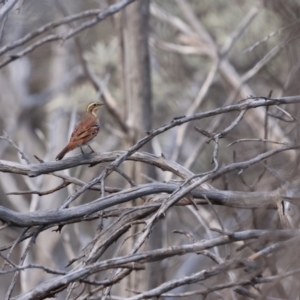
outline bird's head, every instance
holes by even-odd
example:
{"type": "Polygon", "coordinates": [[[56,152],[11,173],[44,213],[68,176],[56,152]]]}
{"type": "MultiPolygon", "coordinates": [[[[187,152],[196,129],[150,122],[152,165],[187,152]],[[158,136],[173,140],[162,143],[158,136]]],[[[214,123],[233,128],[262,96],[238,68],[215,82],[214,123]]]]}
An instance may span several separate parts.
{"type": "Polygon", "coordinates": [[[97,116],[96,114],[100,106],[105,105],[99,102],[93,102],[89,104],[88,105],[86,109],[87,112],[91,113],[95,116],[97,116]]]}

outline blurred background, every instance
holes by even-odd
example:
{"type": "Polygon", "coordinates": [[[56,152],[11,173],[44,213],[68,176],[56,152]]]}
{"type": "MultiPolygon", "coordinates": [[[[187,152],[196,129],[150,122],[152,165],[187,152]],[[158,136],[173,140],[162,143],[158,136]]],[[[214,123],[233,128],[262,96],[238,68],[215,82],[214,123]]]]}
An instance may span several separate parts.
{"type": "MultiPolygon", "coordinates": [[[[11,140],[26,153],[32,163],[38,163],[34,155],[46,161],[53,161],[58,152],[65,146],[76,124],[82,117],[88,102],[99,101],[106,103],[99,111],[101,132],[92,146],[96,153],[127,149],[146,135],[146,131],[159,127],[176,117],[193,114],[235,103],[250,95],[280,97],[300,94],[299,77],[299,57],[300,2],[295,0],[233,1],[216,0],[136,1],[120,11],[92,24],[74,36],[66,37],[75,29],[96,17],[100,11],[119,2],[112,0],[85,1],[79,0],[18,0],[6,14],[0,16],[0,130],[3,137],[0,141],[0,159],[28,164],[7,140],[11,140]],[[71,15],[79,15],[71,22],[54,23],[71,15]],[[29,34],[42,28],[49,23],[49,28],[31,38],[29,34]],[[90,12],[88,16],[79,16],[86,11],[90,12]]],[[[215,214],[219,215],[223,225],[229,232],[248,229],[280,229],[282,225],[275,210],[257,209],[248,210],[217,206],[213,209],[204,206],[199,212],[185,207],[172,208],[164,220],[157,224],[143,249],[153,249],[188,243],[186,236],[171,233],[178,228],[192,232],[196,240],[208,239],[217,235],[208,228],[220,226],[215,214]]],[[[279,142],[298,143],[299,104],[278,107],[260,108],[247,113],[243,119],[220,143],[219,162],[221,166],[251,158],[275,146],[255,141],[227,145],[238,139],[268,139],[279,142]]],[[[211,162],[214,143],[206,143],[207,138],[193,128],[197,127],[213,133],[222,131],[237,117],[237,113],[228,113],[190,122],[162,133],[141,149],[174,161],[196,174],[213,169],[211,162]]],[[[66,198],[77,190],[79,186],[71,185],[50,195],[6,195],[11,192],[31,190],[46,191],[59,185],[63,180],[50,174],[33,178],[7,173],[0,173],[0,205],[21,212],[58,208],[66,198]]],[[[50,229],[39,234],[36,242],[24,261],[61,269],[94,238],[97,227],[97,221],[77,223],[64,227],[60,235],[50,229]]],[[[298,154],[290,151],[267,160],[268,169],[264,164],[256,165],[241,175],[233,172],[210,183],[215,189],[251,192],[274,190],[285,182],[294,182],[293,187],[297,186],[298,154]]],[[[113,287],[111,294],[122,297],[132,296],[130,289],[142,291],[152,288],[166,281],[198,271],[215,264],[206,257],[191,254],[151,264],[144,271],[134,272],[113,287]]],[[[160,171],[154,167],[125,162],[120,168],[137,183],[178,180],[172,173],[160,171]]],[[[41,271],[28,270],[17,275],[11,296],[25,293],[52,276],[41,271]]],[[[278,299],[299,299],[299,278],[295,276],[282,285],[266,287],[266,294],[278,299]],[[286,290],[292,286],[294,290],[289,295],[286,290]]],[[[113,257],[119,247],[119,255],[129,254],[136,238],[128,239],[121,248],[124,238],[139,233],[140,225],[131,229],[105,252],[101,259],[113,257]]],[[[61,172],[86,182],[99,175],[106,165],[91,167],[81,166],[61,172]]],[[[4,255],[8,255],[7,245],[12,245],[23,230],[10,227],[0,232],[0,246],[4,255]]],[[[112,173],[104,183],[109,187],[122,189],[129,184],[118,173],[112,173]]],[[[215,293],[207,295],[206,299],[246,299],[227,288],[223,294],[215,293]]],[[[270,275],[296,263],[293,258],[276,264],[272,262],[266,272],[270,275]]],[[[7,295],[14,274],[0,275],[0,294],[7,295]]],[[[27,247],[26,241],[14,246],[9,256],[17,263],[27,247]]],[[[89,202],[99,197],[99,191],[88,191],[77,200],[76,205],[89,202]]],[[[298,227],[297,209],[288,204],[285,209],[293,212],[290,228],[298,227]]],[[[172,290],[179,293],[201,288],[201,284],[191,284],[172,290]]],[[[228,254],[222,247],[214,250],[222,257],[228,254]]],[[[105,230],[116,218],[104,219],[105,230]]],[[[204,286],[212,286],[217,282],[218,278],[206,282],[204,286]]],[[[79,155],[81,150],[73,150],[66,157],[79,155]]],[[[57,294],[57,299],[66,299],[66,292],[57,294]]],[[[0,11],[9,2],[1,0],[0,11]]],[[[141,204],[138,199],[125,206],[141,204]]],[[[186,299],[200,299],[198,294],[186,299]]],[[[109,274],[99,274],[99,278],[106,278],[109,274]]]]}

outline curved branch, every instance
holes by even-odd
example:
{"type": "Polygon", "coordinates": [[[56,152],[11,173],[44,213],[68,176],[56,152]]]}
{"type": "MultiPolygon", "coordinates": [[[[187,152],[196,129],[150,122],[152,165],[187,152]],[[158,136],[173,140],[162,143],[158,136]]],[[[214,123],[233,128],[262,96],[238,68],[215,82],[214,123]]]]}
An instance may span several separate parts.
{"type": "Polygon", "coordinates": [[[98,15],[101,11],[100,9],[94,9],[92,10],[87,10],[83,12],[76,14],[68,16],[60,20],[48,23],[41,27],[27,34],[23,37],[15,41],[0,48],[0,56],[13,49],[23,45],[40,35],[55,28],[72,22],[79,19],[90,17],[98,15]]]}
{"type": "MultiPolygon", "coordinates": [[[[66,34],[62,36],[58,35],[49,35],[44,38],[42,38],[27,47],[23,50],[10,56],[0,63],[0,68],[4,67],[11,62],[31,52],[38,47],[46,43],[59,40],[65,41],[69,39],[83,31],[97,24],[101,21],[105,19],[109,16],[118,12],[125,7],[136,0],[123,0],[119,2],[110,6],[106,9],[99,12],[96,17],[90,20],[83,23],[74,29],[70,29],[66,34]]],[[[56,27],[62,24],[72,22],[69,20],[74,20],[74,16],[64,21],[63,20],[52,23],[49,23],[40,29],[29,34],[23,38],[15,42],[10,45],[4,46],[0,51],[0,55],[16,47],[16,45],[22,45],[27,41],[32,39],[32,37],[39,35],[40,31],[44,32],[48,30],[52,27],[56,27]]]]}
{"type": "MultiPolygon", "coordinates": [[[[40,175],[47,174],[75,167],[77,166],[89,164],[90,165],[94,165],[107,162],[111,162],[118,158],[126,153],[126,151],[115,151],[109,152],[87,154],[70,157],[60,161],[46,162],[39,164],[35,164],[25,165],[9,161],[0,160],[0,172],[6,172],[29,176],[30,177],[35,177],[40,175]]],[[[151,164],[159,168],[164,171],[169,171],[182,178],[193,176],[194,174],[190,171],[175,162],[168,160],[162,156],[160,157],[149,153],[143,152],[136,152],[131,156],[127,158],[128,160],[144,162],[144,163],[151,164]]]]}
{"type": "MultiPolygon", "coordinates": [[[[163,193],[173,193],[174,191],[178,191],[179,185],[160,183],[151,183],[153,184],[143,185],[95,200],[93,202],[67,209],[60,209],[57,211],[38,211],[27,213],[18,213],[3,207],[0,207],[0,220],[17,226],[26,227],[40,225],[47,225],[66,221],[71,219],[89,215],[117,204],[120,204],[134,199],[152,194],[163,193]]],[[[169,201],[167,207],[169,207],[190,193],[196,197],[202,197],[213,200],[212,196],[215,191],[199,191],[194,189],[206,180],[204,179],[213,179],[232,171],[237,170],[245,169],[256,163],[260,162],[266,158],[283,151],[299,148],[299,146],[283,146],[259,155],[250,160],[237,163],[233,163],[218,170],[195,182],[186,188],[182,189],[175,197],[172,201],[169,201]],[[205,192],[211,192],[211,195],[204,195],[205,192]],[[198,191],[200,194],[196,194],[198,191]]],[[[276,191],[272,193],[268,192],[266,196],[270,202],[268,204],[272,203],[277,196],[276,191]]]]}
{"type": "Polygon", "coordinates": [[[54,278],[42,283],[33,290],[16,298],[19,300],[42,299],[46,298],[58,289],[60,289],[70,283],[100,271],[109,268],[119,267],[125,264],[138,262],[142,263],[165,259],[166,258],[179,255],[184,255],[190,253],[194,253],[217,246],[232,243],[232,242],[264,237],[265,236],[272,236],[272,238],[278,238],[289,239],[300,233],[299,230],[279,230],[275,231],[265,230],[247,230],[249,231],[238,232],[208,240],[185,245],[175,246],[153,250],[121,257],[109,259],[89,265],[84,266],[78,269],[74,269],[67,274],[54,278]]]}
{"type": "MultiPolygon", "coordinates": [[[[15,212],[0,205],[0,220],[13,225],[21,227],[27,227],[41,225],[57,224],[79,218],[88,216],[97,212],[116,205],[127,202],[136,198],[154,194],[167,193],[171,194],[178,189],[179,185],[163,183],[151,183],[128,189],[96,200],[95,201],[67,209],[55,210],[47,210],[24,213],[15,212]]],[[[239,208],[250,209],[261,207],[270,207],[275,208],[274,199],[280,195],[281,191],[277,190],[272,192],[238,192],[211,190],[204,190],[196,189],[191,192],[194,198],[203,199],[208,198],[213,204],[217,204],[227,206],[239,208]]]]}
{"type": "Polygon", "coordinates": [[[256,97],[250,96],[249,98],[243,100],[250,100],[247,102],[244,101],[237,104],[229,105],[223,107],[200,113],[189,116],[174,118],[171,122],[156,129],[151,130],[146,136],[139,141],[127,151],[121,151],[98,154],[91,154],[83,155],[72,158],[68,158],[58,162],[50,162],[26,166],[12,162],[0,160],[0,172],[6,172],[19,174],[33,177],[58,171],[84,164],[95,164],[105,162],[109,162],[115,160],[117,167],[126,159],[132,160],[136,160],[148,163],[151,159],[153,165],[157,163],[157,167],[173,172],[178,168],[180,168],[191,174],[191,172],[174,162],[168,161],[168,164],[164,163],[167,161],[164,157],[160,157],[150,154],[133,154],[139,149],[156,136],[172,128],[194,120],[198,120],[217,115],[235,111],[239,111],[252,109],[263,106],[268,106],[284,104],[300,103],[300,95],[278,98],[256,97]]]}
{"type": "Polygon", "coordinates": [[[1,9],[0,12],[0,21],[5,17],[18,1],[19,0],[8,0],[1,9]]]}

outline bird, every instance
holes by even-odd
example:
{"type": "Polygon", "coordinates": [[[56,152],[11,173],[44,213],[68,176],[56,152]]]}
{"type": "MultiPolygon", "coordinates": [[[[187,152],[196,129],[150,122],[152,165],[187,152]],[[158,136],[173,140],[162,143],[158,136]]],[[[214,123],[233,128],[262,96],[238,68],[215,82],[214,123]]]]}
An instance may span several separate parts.
{"type": "Polygon", "coordinates": [[[69,152],[78,147],[80,147],[82,154],[85,152],[82,150],[82,146],[87,146],[91,149],[91,153],[95,151],[88,145],[97,137],[100,130],[100,124],[96,113],[100,107],[105,104],[98,102],[93,102],[88,104],[86,110],[84,118],[78,123],[73,132],[70,138],[69,142],[61,152],[56,156],[56,160],[60,160],[69,152]]]}

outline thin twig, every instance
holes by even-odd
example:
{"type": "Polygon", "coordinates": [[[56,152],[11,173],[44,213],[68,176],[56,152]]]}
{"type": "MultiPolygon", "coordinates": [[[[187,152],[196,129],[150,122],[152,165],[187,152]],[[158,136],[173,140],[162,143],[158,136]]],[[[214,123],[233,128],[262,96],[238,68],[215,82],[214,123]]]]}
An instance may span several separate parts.
{"type": "Polygon", "coordinates": [[[7,0],[5,4],[4,4],[0,10],[0,22],[2,21],[4,17],[5,17],[18,1],[19,0],[7,0]]]}
{"type": "Polygon", "coordinates": [[[255,141],[258,142],[271,143],[281,145],[286,145],[286,143],[285,143],[274,141],[258,138],[247,138],[245,139],[241,139],[234,141],[226,146],[227,147],[229,147],[237,143],[244,142],[251,142],[255,141]]]}
{"type": "Polygon", "coordinates": [[[251,46],[245,49],[244,52],[251,52],[256,48],[266,42],[271,38],[282,33],[283,32],[288,29],[299,24],[300,20],[298,20],[294,22],[273,32],[272,32],[266,36],[261,40],[255,43],[251,46]]]}
{"type": "Polygon", "coordinates": [[[2,22],[1,24],[0,31],[0,45],[1,45],[4,33],[4,29],[7,21],[8,20],[8,16],[5,16],[5,17],[2,22]]]}
{"type": "MultiPolygon", "coordinates": [[[[11,54],[8,58],[3,60],[0,64],[0,68],[4,67],[11,62],[24,56],[31,52],[37,48],[47,43],[60,40],[64,42],[69,39],[87,29],[97,24],[105,19],[109,16],[116,13],[128,5],[137,0],[123,0],[113,5],[112,5],[105,10],[101,11],[96,17],[91,20],[84,22],[80,25],[74,29],[70,29],[66,34],[62,35],[49,35],[33,43],[27,47],[23,50],[14,54],[11,54]]],[[[8,51],[6,47],[4,51],[0,49],[0,56],[6,51],[8,51]]],[[[71,22],[75,19],[71,19],[71,21],[69,20],[67,21],[71,22]]],[[[63,24],[67,23],[64,19],[63,24]]]]}
{"type": "Polygon", "coordinates": [[[14,192],[6,193],[6,195],[17,195],[36,194],[40,196],[42,196],[46,195],[51,194],[69,185],[71,183],[69,182],[64,182],[62,183],[56,187],[52,189],[45,191],[35,191],[31,190],[25,191],[14,192]]]}
{"type": "Polygon", "coordinates": [[[2,132],[4,132],[4,136],[0,136],[0,139],[6,140],[19,154],[20,152],[21,157],[28,163],[26,164],[30,164],[32,163],[30,159],[24,151],[20,149],[21,148],[16,145],[5,131],[2,132]]]}

